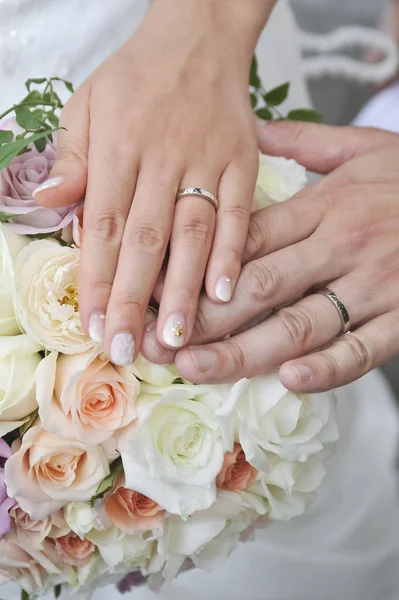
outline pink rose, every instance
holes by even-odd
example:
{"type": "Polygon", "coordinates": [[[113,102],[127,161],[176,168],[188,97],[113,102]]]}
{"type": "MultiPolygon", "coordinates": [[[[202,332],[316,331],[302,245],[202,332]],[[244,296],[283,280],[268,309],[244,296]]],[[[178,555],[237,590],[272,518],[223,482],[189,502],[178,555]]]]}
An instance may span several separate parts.
{"type": "Polygon", "coordinates": [[[16,533],[22,547],[27,547],[40,549],[46,537],[53,538],[57,538],[65,535],[71,531],[63,517],[63,511],[59,510],[43,520],[36,520],[31,518],[20,506],[16,505],[10,511],[10,515],[12,519],[12,525],[16,533]]]}
{"type": "Polygon", "coordinates": [[[233,452],[226,452],[222,468],[217,478],[216,482],[217,488],[236,492],[250,488],[255,481],[257,474],[257,470],[247,462],[244,452],[240,444],[236,443],[234,445],[233,452]]]}
{"type": "Polygon", "coordinates": [[[125,481],[123,473],[118,478],[112,491],[105,501],[105,509],[109,518],[115,526],[125,533],[130,534],[147,531],[153,529],[159,529],[163,527],[164,517],[164,510],[157,503],[146,496],[137,492],[124,487],[125,481]]]}
{"type": "Polygon", "coordinates": [[[14,158],[6,168],[0,171],[0,211],[12,215],[8,224],[9,228],[16,233],[25,234],[52,233],[65,228],[72,220],[76,206],[72,206],[55,209],[42,208],[35,201],[32,193],[40,184],[47,180],[55,161],[55,147],[49,142],[43,152],[39,153],[33,145],[31,150],[14,158]]]}
{"type": "Polygon", "coordinates": [[[4,440],[0,438],[0,540],[10,529],[11,521],[9,511],[15,503],[15,500],[9,497],[7,493],[7,489],[5,483],[4,466],[5,462],[11,455],[11,450],[4,440]]]}
{"type": "Polygon", "coordinates": [[[102,443],[136,420],[135,402],[140,390],[140,382],[126,367],[116,367],[95,350],[83,354],[63,355],[53,352],[41,361],[36,374],[36,395],[39,407],[39,415],[43,429],[71,439],[75,439],[90,445],[102,443]]]}
{"type": "Polygon", "coordinates": [[[75,532],[70,532],[70,533],[62,537],[55,539],[54,542],[55,548],[59,557],[65,564],[76,567],[82,567],[90,562],[91,557],[95,550],[94,544],[90,541],[84,538],[82,540],[75,532]]]}
{"type": "Polygon", "coordinates": [[[43,520],[69,502],[80,501],[88,501],[96,492],[99,484],[110,473],[108,461],[102,446],[88,446],[78,441],[65,439],[44,430],[39,427],[31,427],[24,436],[20,448],[7,460],[5,468],[5,479],[9,493],[16,499],[20,507],[35,520],[43,520]]]}

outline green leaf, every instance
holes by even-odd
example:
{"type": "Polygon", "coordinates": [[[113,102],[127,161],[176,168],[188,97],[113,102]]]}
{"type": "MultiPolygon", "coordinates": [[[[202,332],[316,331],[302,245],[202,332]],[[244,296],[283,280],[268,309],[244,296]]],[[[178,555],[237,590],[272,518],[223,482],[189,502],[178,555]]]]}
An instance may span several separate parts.
{"type": "Polygon", "coordinates": [[[26,592],[23,588],[21,591],[21,600],[30,600],[30,596],[29,596],[28,592],[26,592]]]}
{"type": "Polygon", "coordinates": [[[61,584],[58,584],[58,585],[54,587],[54,596],[57,600],[60,597],[62,589],[61,584]]]}
{"type": "Polygon", "coordinates": [[[44,131],[30,136],[24,139],[19,139],[4,145],[0,147],[0,170],[8,166],[12,159],[20,153],[25,149],[32,143],[41,138],[46,137],[51,133],[58,129],[49,129],[44,131]]]}
{"type": "Polygon", "coordinates": [[[23,436],[28,430],[32,425],[36,419],[38,414],[38,409],[37,409],[31,413],[28,417],[27,421],[22,425],[20,426],[19,431],[20,435],[23,436]]]}
{"type": "Polygon", "coordinates": [[[9,130],[0,130],[0,145],[7,143],[9,143],[13,141],[14,135],[13,131],[9,130]]]}
{"type": "Polygon", "coordinates": [[[59,125],[59,118],[53,113],[55,112],[48,112],[46,116],[48,120],[54,127],[58,127],[59,125]]]}
{"type": "Polygon", "coordinates": [[[117,478],[123,471],[123,466],[120,457],[113,462],[110,466],[111,471],[109,475],[102,480],[98,487],[95,495],[91,498],[90,503],[93,507],[96,499],[103,497],[105,493],[111,490],[117,478]]]}
{"type": "Polygon", "coordinates": [[[42,94],[37,90],[33,90],[25,97],[21,103],[22,104],[37,105],[41,103],[42,99],[42,94]]]}
{"type": "Polygon", "coordinates": [[[258,67],[257,60],[256,56],[254,56],[251,64],[250,75],[250,85],[258,90],[261,85],[261,82],[258,73],[258,67]]]}
{"type": "Polygon", "coordinates": [[[287,82],[279,86],[266,93],[263,97],[266,103],[267,104],[273,106],[278,106],[283,103],[286,99],[289,92],[290,84],[291,83],[287,82]]]}
{"type": "Polygon", "coordinates": [[[268,121],[273,120],[273,115],[271,111],[266,107],[262,107],[264,108],[259,109],[256,111],[256,115],[261,119],[268,121]]]}
{"type": "Polygon", "coordinates": [[[289,112],[286,118],[288,120],[298,121],[311,122],[319,123],[323,120],[320,114],[310,109],[296,109],[289,112]]]}
{"type": "Polygon", "coordinates": [[[257,106],[258,100],[256,95],[251,93],[250,96],[251,105],[254,110],[257,106]]]}
{"type": "Polygon", "coordinates": [[[25,86],[29,92],[32,83],[38,84],[41,84],[47,81],[47,78],[43,77],[44,78],[31,78],[27,80],[26,79],[25,86]]]}
{"type": "Polygon", "coordinates": [[[65,87],[67,88],[70,93],[74,93],[74,88],[72,83],[68,81],[64,80],[65,87]]]}
{"type": "Polygon", "coordinates": [[[6,213],[4,212],[0,212],[0,223],[7,223],[10,219],[11,218],[15,216],[16,215],[6,213]]]}
{"type": "Polygon", "coordinates": [[[15,108],[16,121],[21,127],[27,130],[31,130],[36,129],[41,126],[41,122],[31,111],[27,106],[23,106],[23,105],[15,108]]]}
{"type": "Polygon", "coordinates": [[[35,146],[38,151],[38,152],[42,152],[45,150],[47,142],[46,138],[41,138],[37,140],[34,143],[35,146]]]}

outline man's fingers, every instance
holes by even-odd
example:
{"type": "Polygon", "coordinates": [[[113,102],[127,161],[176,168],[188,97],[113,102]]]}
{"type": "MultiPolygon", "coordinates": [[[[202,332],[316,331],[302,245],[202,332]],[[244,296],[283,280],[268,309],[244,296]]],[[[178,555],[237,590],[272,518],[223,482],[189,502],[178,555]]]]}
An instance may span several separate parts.
{"type": "Polygon", "coordinates": [[[279,122],[257,122],[257,135],[259,147],[262,153],[294,159],[311,171],[319,173],[326,174],[341,166],[353,157],[367,152],[392,140],[394,134],[375,129],[351,127],[335,127],[318,124],[289,121],[279,122]]]}
{"type": "Polygon", "coordinates": [[[83,88],[75,93],[64,107],[59,124],[63,128],[57,133],[57,148],[56,161],[48,179],[35,190],[33,194],[38,204],[44,207],[54,208],[71,205],[80,200],[85,194],[87,179],[87,169],[89,138],[89,125],[90,121],[89,108],[89,95],[83,88]]]}
{"type": "Polygon", "coordinates": [[[370,321],[357,330],[338,339],[328,348],[297,360],[285,363],[280,369],[280,378],[284,386],[296,392],[320,392],[334,389],[352,382],[399,354],[399,311],[384,314],[370,321]]]}

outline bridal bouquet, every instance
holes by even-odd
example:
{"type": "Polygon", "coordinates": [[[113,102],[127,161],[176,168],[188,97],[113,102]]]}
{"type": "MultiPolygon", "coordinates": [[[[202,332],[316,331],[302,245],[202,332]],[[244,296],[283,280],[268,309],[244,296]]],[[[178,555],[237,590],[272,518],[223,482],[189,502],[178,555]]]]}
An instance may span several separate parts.
{"type": "MultiPolygon", "coordinates": [[[[55,160],[56,111],[61,103],[51,81],[39,81],[46,91],[29,91],[27,98],[0,122],[0,583],[14,582],[21,587],[23,599],[42,596],[52,587],[57,598],[64,588],[86,599],[98,587],[114,581],[122,592],[144,582],[155,588],[187,568],[215,569],[240,541],[249,540],[254,529],[277,519],[290,519],[303,513],[313,501],[325,474],[324,464],[337,437],[333,394],[298,395],[284,389],[275,373],[230,385],[194,385],[180,378],[174,365],[161,366],[150,363],[141,356],[129,367],[114,367],[81,328],[77,288],[83,205],[55,210],[40,208],[33,198],[34,189],[47,178],[55,160]]],[[[306,171],[292,160],[262,156],[253,209],[289,198],[306,184],[306,171]]],[[[148,319],[155,318],[150,309],[148,319]]]]}

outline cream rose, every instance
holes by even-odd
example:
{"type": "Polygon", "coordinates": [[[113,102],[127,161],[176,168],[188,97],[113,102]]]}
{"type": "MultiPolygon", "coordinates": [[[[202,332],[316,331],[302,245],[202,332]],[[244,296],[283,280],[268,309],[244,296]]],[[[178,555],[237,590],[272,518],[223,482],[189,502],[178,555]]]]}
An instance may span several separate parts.
{"type": "Polygon", "coordinates": [[[111,528],[104,531],[93,530],[87,534],[86,538],[93,542],[98,549],[102,558],[107,564],[111,572],[134,570],[138,568],[145,572],[149,569],[150,562],[155,550],[156,544],[153,540],[144,539],[142,535],[126,535],[115,528],[111,528]]]}
{"type": "Polygon", "coordinates": [[[222,440],[218,421],[213,410],[206,402],[212,403],[212,396],[216,395],[216,402],[220,402],[216,387],[179,385],[164,389],[142,385],[143,392],[138,399],[137,405],[140,427],[135,438],[128,441],[126,451],[122,452],[122,457],[126,481],[126,487],[142,494],[153,500],[170,513],[186,516],[197,510],[203,510],[212,505],[216,497],[216,488],[215,481],[223,463],[225,449],[222,440]]]}
{"type": "Polygon", "coordinates": [[[3,225],[0,224],[0,336],[11,336],[20,333],[20,329],[17,322],[14,307],[15,288],[13,264],[13,260],[21,249],[29,243],[28,238],[12,233],[3,225]]]}
{"type": "Polygon", "coordinates": [[[44,430],[39,427],[33,427],[24,435],[20,449],[7,460],[5,468],[5,479],[9,495],[17,500],[21,508],[29,514],[32,519],[43,520],[69,502],[78,501],[88,501],[95,494],[99,484],[110,472],[107,458],[101,446],[89,446],[77,441],[65,439],[44,430]]]}
{"type": "Polygon", "coordinates": [[[280,157],[269,156],[261,154],[259,160],[259,171],[255,191],[253,205],[253,211],[270,206],[275,203],[284,201],[292,197],[306,186],[307,182],[306,169],[294,160],[280,157]]]}
{"type": "Polygon", "coordinates": [[[15,263],[16,309],[18,320],[25,331],[35,340],[49,350],[53,350],[69,354],[74,354],[84,352],[95,345],[82,329],[80,318],[77,291],[78,282],[79,249],[66,247],[53,240],[37,240],[32,242],[18,253],[15,263]]]}
{"type": "Polygon", "coordinates": [[[140,390],[140,383],[128,368],[115,366],[106,359],[104,355],[92,350],[84,354],[70,355],[59,355],[54,351],[43,359],[37,371],[37,398],[41,423],[44,429],[70,439],[75,439],[90,445],[102,443],[135,420],[136,416],[135,402],[140,390]]]}
{"type": "Polygon", "coordinates": [[[97,511],[87,502],[71,502],[64,507],[63,512],[65,521],[72,531],[76,533],[82,540],[88,532],[93,529],[103,529],[97,511]]]}
{"type": "Polygon", "coordinates": [[[152,363],[147,360],[140,354],[137,358],[135,362],[130,368],[137,378],[144,382],[161,388],[170,386],[175,380],[179,378],[179,374],[177,368],[172,364],[170,365],[166,364],[160,365],[152,363]]]}
{"type": "Polygon", "coordinates": [[[36,370],[41,360],[41,356],[37,353],[42,347],[25,335],[21,335],[0,337],[0,437],[22,425],[26,417],[37,409],[35,382],[36,370]]]}

